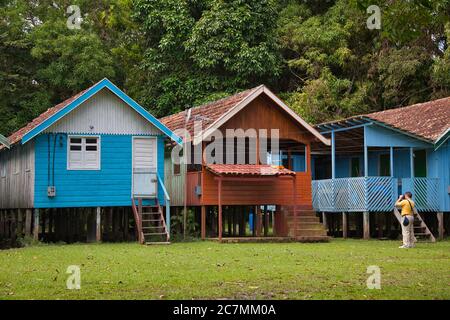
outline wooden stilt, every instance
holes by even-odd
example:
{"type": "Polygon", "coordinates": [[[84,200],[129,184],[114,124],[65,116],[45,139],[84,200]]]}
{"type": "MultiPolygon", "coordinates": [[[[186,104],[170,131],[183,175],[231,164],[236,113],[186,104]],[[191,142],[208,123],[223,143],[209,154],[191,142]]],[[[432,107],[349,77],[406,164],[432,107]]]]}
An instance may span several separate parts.
{"type": "Polygon", "coordinates": [[[201,206],[201,239],[204,240],[206,239],[206,206],[201,206]]]}
{"type": "Polygon", "coordinates": [[[363,211],[363,238],[366,239],[370,239],[370,221],[369,212],[365,211],[364,213],[363,211]]]}
{"type": "Polygon", "coordinates": [[[19,237],[23,237],[23,211],[22,209],[18,209],[18,213],[17,228],[17,233],[19,237]]]}
{"type": "Polygon", "coordinates": [[[245,208],[244,206],[239,206],[238,209],[237,213],[238,217],[239,231],[239,236],[241,237],[245,236],[245,225],[244,227],[245,216],[244,212],[245,208]]]}
{"type": "Polygon", "coordinates": [[[31,230],[32,222],[32,210],[30,209],[26,209],[25,214],[25,234],[29,236],[32,234],[32,228],[31,230]]]}
{"type": "Polygon", "coordinates": [[[34,240],[39,240],[39,213],[40,213],[39,209],[34,209],[34,221],[33,236],[34,240]]]}
{"type": "Polygon", "coordinates": [[[261,209],[259,205],[257,205],[256,207],[255,205],[255,209],[256,227],[256,236],[259,237],[261,236],[262,226],[262,222],[261,209]]]}
{"type": "Polygon", "coordinates": [[[96,210],[96,241],[99,242],[101,241],[101,207],[97,207],[96,210]]]}
{"type": "Polygon", "coordinates": [[[328,231],[327,216],[325,212],[322,212],[322,223],[325,228],[326,231],[328,231]]]}
{"type": "Polygon", "coordinates": [[[441,240],[444,238],[444,219],[443,212],[439,212],[437,213],[438,229],[438,239],[441,240]]]}
{"type": "Polygon", "coordinates": [[[343,238],[347,238],[348,236],[348,217],[346,212],[342,212],[342,226],[343,238]]]}
{"type": "Polygon", "coordinates": [[[219,179],[218,184],[218,236],[220,242],[222,239],[222,181],[223,180],[219,179]]]}
{"type": "Polygon", "coordinates": [[[268,236],[269,228],[269,214],[267,205],[265,205],[264,208],[264,236],[266,237],[268,236]]]}

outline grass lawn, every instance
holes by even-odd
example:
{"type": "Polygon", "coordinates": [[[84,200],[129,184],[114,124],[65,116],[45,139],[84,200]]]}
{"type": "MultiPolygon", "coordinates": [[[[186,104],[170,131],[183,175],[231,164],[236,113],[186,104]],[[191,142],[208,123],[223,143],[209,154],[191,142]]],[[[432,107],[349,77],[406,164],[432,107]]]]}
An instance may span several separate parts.
{"type": "Polygon", "coordinates": [[[293,243],[245,244],[221,244],[210,242],[177,243],[166,246],[142,246],[133,243],[121,244],[97,244],[47,245],[0,251],[0,299],[198,299],[203,298],[262,299],[450,299],[450,241],[431,243],[421,243],[413,250],[398,249],[399,241],[334,240],[330,243],[308,244],[293,243]],[[79,265],[81,269],[81,290],[66,290],[67,270],[68,265],[79,265]],[[381,267],[381,290],[370,290],[366,288],[367,268],[370,264],[381,267]]]}

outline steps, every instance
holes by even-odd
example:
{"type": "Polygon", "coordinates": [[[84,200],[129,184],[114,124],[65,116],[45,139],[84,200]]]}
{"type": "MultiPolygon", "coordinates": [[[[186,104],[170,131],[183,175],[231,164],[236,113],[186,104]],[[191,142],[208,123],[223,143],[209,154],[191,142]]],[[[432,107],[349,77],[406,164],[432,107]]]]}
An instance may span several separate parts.
{"type": "Polygon", "coordinates": [[[142,244],[170,244],[170,237],[165,222],[162,208],[156,200],[156,205],[146,206],[142,205],[144,198],[132,198],[132,205],[139,237],[139,242],[142,244]]]}
{"type": "MultiPolygon", "coordinates": [[[[436,242],[436,240],[434,236],[425,223],[421,216],[414,207],[414,234],[417,240],[419,241],[432,242],[436,242]]],[[[401,220],[401,215],[398,209],[394,207],[394,214],[400,224],[402,223],[401,220]]]]}
{"type": "Polygon", "coordinates": [[[329,241],[329,237],[327,236],[327,232],[314,211],[311,209],[304,209],[297,206],[283,206],[281,209],[284,215],[288,231],[288,236],[294,238],[298,241],[305,242],[325,242],[329,241]]]}

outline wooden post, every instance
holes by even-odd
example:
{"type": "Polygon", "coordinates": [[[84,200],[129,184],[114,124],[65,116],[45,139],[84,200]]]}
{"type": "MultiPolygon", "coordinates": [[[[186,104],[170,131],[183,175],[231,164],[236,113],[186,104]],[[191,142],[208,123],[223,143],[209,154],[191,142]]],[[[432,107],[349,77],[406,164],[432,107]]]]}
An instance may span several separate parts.
{"type": "Polygon", "coordinates": [[[322,212],[322,222],[324,227],[327,232],[328,230],[327,216],[325,212],[322,212]]]}
{"type": "MultiPolygon", "coordinates": [[[[414,148],[412,147],[410,147],[410,178],[414,178],[414,148]]],[[[411,185],[413,188],[414,184],[414,181],[411,181],[411,185]]],[[[415,192],[411,190],[413,193],[415,192]]]]}
{"type": "Polygon", "coordinates": [[[32,210],[30,209],[26,209],[25,216],[25,235],[26,235],[30,236],[32,233],[32,210]]]}
{"type": "Polygon", "coordinates": [[[363,212],[363,238],[366,239],[370,239],[370,220],[369,213],[370,212],[367,211],[363,212]]]}
{"type": "Polygon", "coordinates": [[[34,240],[38,240],[39,238],[39,209],[34,209],[34,221],[33,236],[34,240]]]}
{"type": "Polygon", "coordinates": [[[222,179],[219,179],[218,184],[218,235],[219,241],[222,241],[222,179]]]}
{"type": "Polygon", "coordinates": [[[377,215],[376,213],[377,219],[378,234],[378,238],[382,238],[383,236],[383,220],[384,214],[382,213],[378,213],[377,215]]]}
{"type": "Polygon", "coordinates": [[[441,240],[444,238],[444,219],[443,212],[439,212],[437,213],[438,227],[438,239],[441,240]]]}
{"type": "Polygon", "coordinates": [[[204,240],[206,239],[206,206],[201,206],[201,239],[204,240]]]}
{"type": "Polygon", "coordinates": [[[101,241],[101,207],[97,207],[96,210],[96,241],[99,242],[101,241]]]}
{"type": "Polygon", "coordinates": [[[264,236],[266,237],[268,236],[269,226],[270,221],[269,220],[269,216],[268,207],[266,204],[264,207],[264,236]]]}
{"type": "Polygon", "coordinates": [[[347,238],[348,236],[348,219],[347,214],[346,212],[342,212],[342,224],[343,238],[347,238]]]}
{"type": "Polygon", "coordinates": [[[246,207],[244,206],[240,206],[239,209],[239,236],[242,237],[246,235],[246,228],[245,213],[246,207]]]}
{"type": "Polygon", "coordinates": [[[262,226],[261,208],[260,207],[258,204],[256,207],[255,205],[255,210],[256,228],[256,236],[259,237],[261,236],[262,226]]]}
{"type": "Polygon", "coordinates": [[[237,223],[237,216],[236,211],[237,213],[237,208],[236,206],[232,206],[232,233],[233,237],[235,237],[237,233],[237,227],[236,229],[237,223]]]}
{"type": "Polygon", "coordinates": [[[18,209],[18,213],[17,228],[17,232],[20,237],[24,236],[23,235],[23,213],[22,209],[18,209]]]}
{"type": "Polygon", "coordinates": [[[332,179],[335,179],[335,159],[335,153],[336,155],[335,148],[336,150],[335,141],[335,134],[334,130],[332,130],[331,135],[331,153],[332,175],[332,179]]]}
{"type": "MultiPolygon", "coordinates": [[[[294,175],[292,180],[293,182],[293,222],[292,226],[293,230],[293,236],[296,237],[297,235],[298,224],[297,213],[296,203],[297,197],[296,182],[296,178],[294,175]]],[[[286,226],[286,230],[288,230],[287,221],[285,216],[284,223],[286,226]]]]}

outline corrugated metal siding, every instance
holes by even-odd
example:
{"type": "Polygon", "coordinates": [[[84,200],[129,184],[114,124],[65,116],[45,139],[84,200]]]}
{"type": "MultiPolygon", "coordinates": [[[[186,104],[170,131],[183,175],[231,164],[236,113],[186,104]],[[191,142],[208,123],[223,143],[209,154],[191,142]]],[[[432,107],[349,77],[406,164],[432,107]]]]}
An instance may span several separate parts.
{"type": "MultiPolygon", "coordinates": [[[[132,135],[101,135],[101,165],[100,170],[67,170],[67,135],[62,133],[62,146],[57,139],[55,158],[55,177],[56,197],[50,199],[47,195],[48,173],[48,144],[47,135],[39,135],[35,140],[36,165],[35,198],[35,208],[77,207],[120,206],[131,206],[132,170],[132,135]]],[[[164,173],[164,136],[158,136],[158,172],[162,177],[164,173]]],[[[158,196],[160,202],[164,204],[163,192],[159,187],[158,196]]],[[[51,160],[53,156],[53,145],[51,141],[51,160]]]]}
{"type": "Polygon", "coordinates": [[[151,124],[108,89],[103,89],[95,95],[52,126],[48,128],[45,132],[57,132],[87,134],[137,134],[157,135],[161,134],[160,130],[151,124]]]}
{"type": "Polygon", "coordinates": [[[31,142],[24,145],[16,145],[10,150],[6,150],[0,153],[0,208],[33,208],[34,181],[34,174],[35,170],[34,161],[35,155],[34,142],[31,142]]]}
{"type": "Polygon", "coordinates": [[[184,186],[186,167],[181,165],[180,170],[180,175],[173,175],[173,165],[171,160],[170,155],[165,157],[164,167],[165,169],[165,184],[168,192],[171,199],[171,206],[180,206],[184,205],[184,186]]]}

